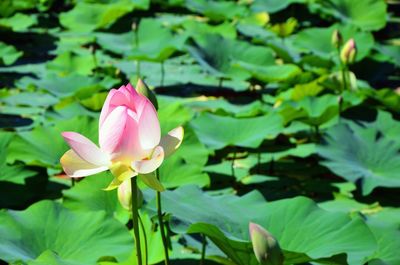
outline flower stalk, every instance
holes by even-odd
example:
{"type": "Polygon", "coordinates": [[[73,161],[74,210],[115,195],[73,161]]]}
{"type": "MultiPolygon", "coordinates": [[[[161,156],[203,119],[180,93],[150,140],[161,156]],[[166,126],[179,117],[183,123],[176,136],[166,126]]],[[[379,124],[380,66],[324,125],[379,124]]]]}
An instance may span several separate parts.
{"type": "MultiPolygon", "coordinates": [[[[165,227],[164,223],[162,210],[161,193],[160,191],[156,191],[157,211],[158,218],[160,229],[161,236],[162,238],[164,251],[165,259],[165,265],[169,265],[169,260],[168,245],[168,241],[167,236],[165,231],[165,227]]],[[[158,168],[156,171],[156,176],[158,180],[160,180],[158,168]]]]}
{"type": "Polygon", "coordinates": [[[137,263],[138,265],[142,265],[142,256],[140,239],[139,228],[139,223],[138,202],[138,194],[137,179],[138,178],[135,177],[131,178],[132,201],[132,217],[133,227],[135,239],[136,251],[137,263]]]}

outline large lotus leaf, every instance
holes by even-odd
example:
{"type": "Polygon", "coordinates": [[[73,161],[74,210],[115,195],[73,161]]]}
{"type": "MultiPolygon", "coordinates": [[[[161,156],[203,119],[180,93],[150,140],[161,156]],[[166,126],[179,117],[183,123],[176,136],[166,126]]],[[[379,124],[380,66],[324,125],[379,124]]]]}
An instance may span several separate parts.
{"type": "Polygon", "coordinates": [[[349,25],[343,26],[336,24],[330,27],[312,28],[307,28],[294,35],[290,39],[292,42],[292,48],[302,52],[312,53],[326,59],[330,59],[338,56],[337,51],[331,43],[332,34],[334,30],[339,30],[343,36],[344,42],[351,38],[354,38],[357,46],[357,50],[356,61],[362,60],[364,58],[369,54],[374,44],[374,39],[371,33],[367,32],[363,32],[354,27],[349,25]],[[318,36],[318,41],[315,41],[316,36],[318,36]]]}
{"type": "Polygon", "coordinates": [[[196,134],[202,142],[212,149],[220,149],[229,146],[238,146],[252,148],[257,148],[266,138],[273,139],[283,130],[283,121],[280,115],[273,113],[263,116],[251,118],[242,118],[240,119],[227,116],[221,116],[208,113],[202,113],[190,123],[196,134]]]}
{"type": "Polygon", "coordinates": [[[390,61],[394,64],[398,66],[400,66],[400,47],[398,44],[397,46],[393,45],[384,45],[378,44],[374,47],[384,56],[382,61],[387,62],[385,61],[390,61]]]}
{"type": "Polygon", "coordinates": [[[79,265],[82,263],[63,259],[58,255],[54,251],[48,250],[46,251],[45,251],[38,257],[34,260],[30,261],[27,262],[27,265],[79,265]]]}
{"type": "Polygon", "coordinates": [[[50,73],[41,78],[37,79],[29,77],[25,77],[19,80],[16,86],[28,89],[32,85],[39,89],[43,89],[47,91],[57,97],[62,98],[72,96],[86,90],[88,91],[99,90],[103,88],[109,88],[116,83],[108,78],[105,78],[102,80],[98,78],[79,75],[75,73],[65,76],[60,76],[54,73],[50,73]]]}
{"type": "Polygon", "coordinates": [[[399,129],[398,122],[390,119],[381,120],[385,126],[372,123],[367,123],[363,126],[351,122],[343,123],[329,129],[324,138],[324,143],[318,147],[318,154],[327,160],[321,163],[326,166],[336,174],[350,181],[361,180],[362,190],[364,195],[368,194],[376,187],[400,187],[400,179],[398,173],[400,169],[400,141],[392,138],[394,131],[399,129]],[[387,135],[385,129],[393,126],[387,135]]]}
{"type": "Polygon", "coordinates": [[[304,3],[308,0],[270,0],[266,1],[262,0],[255,0],[252,4],[251,9],[258,12],[265,11],[266,11],[270,13],[274,13],[282,10],[286,8],[290,5],[294,3],[304,3]]]}
{"type": "Polygon", "coordinates": [[[130,32],[120,34],[110,33],[103,32],[95,33],[96,38],[96,42],[104,49],[116,54],[127,55],[129,55],[132,51],[134,47],[135,43],[135,36],[134,32],[130,31],[130,32]]]}
{"type": "Polygon", "coordinates": [[[363,264],[367,257],[373,253],[376,248],[375,239],[361,218],[352,219],[343,213],[331,213],[320,208],[308,198],[300,197],[266,203],[259,193],[253,192],[241,197],[231,195],[213,196],[207,195],[199,189],[191,186],[185,186],[173,191],[167,191],[163,193],[163,208],[173,216],[172,224],[172,230],[179,233],[188,231],[192,233],[204,233],[237,264],[242,265],[257,264],[253,258],[253,253],[249,244],[248,225],[250,221],[260,224],[273,234],[278,240],[285,253],[287,264],[297,264],[319,259],[326,258],[341,254],[347,254],[347,261],[351,264],[363,264]]]}
{"type": "MultiPolygon", "coordinates": [[[[140,215],[144,229],[145,230],[148,249],[147,248],[148,254],[148,263],[144,264],[159,264],[164,258],[163,244],[160,231],[157,229],[149,215],[145,211],[141,211],[140,215]]],[[[100,265],[128,265],[137,264],[136,251],[132,251],[130,257],[126,260],[121,262],[107,261],[106,260],[98,263],[100,265]]],[[[145,260],[146,254],[144,246],[146,242],[145,243],[143,232],[140,228],[140,235],[142,250],[142,254],[143,260],[145,260]]]]}
{"type": "Polygon", "coordinates": [[[252,66],[265,66],[274,65],[274,55],[272,49],[265,47],[252,45],[243,41],[233,40],[224,38],[219,35],[207,35],[200,35],[194,37],[196,44],[195,46],[187,46],[190,53],[199,63],[206,70],[213,74],[223,77],[229,77],[235,79],[246,79],[250,77],[249,73],[238,67],[236,65],[244,64],[252,66]]]}
{"type": "Polygon", "coordinates": [[[25,0],[21,1],[9,0],[4,0],[0,2],[0,16],[8,17],[8,16],[12,15],[17,11],[24,11],[29,10],[36,9],[39,11],[46,11],[53,5],[54,1],[52,0],[25,0]]]}
{"type": "Polygon", "coordinates": [[[87,117],[78,117],[65,121],[57,121],[53,126],[39,126],[30,131],[19,131],[9,146],[9,149],[7,157],[7,162],[12,163],[16,161],[21,161],[29,165],[34,165],[60,169],[60,164],[59,160],[64,152],[68,150],[67,144],[66,144],[61,136],[61,132],[66,131],[75,131],[84,135],[97,143],[97,122],[87,117]]]}
{"type": "Polygon", "coordinates": [[[4,97],[0,95],[0,102],[6,103],[7,105],[16,106],[20,105],[36,107],[41,107],[46,108],[52,105],[55,105],[59,100],[53,96],[47,93],[33,92],[21,92],[23,93],[18,93],[14,94],[14,93],[4,97]],[[32,98],[36,98],[33,101],[32,98]]]}
{"type": "Polygon", "coordinates": [[[225,38],[231,39],[235,39],[237,35],[235,27],[231,23],[225,22],[218,25],[213,26],[206,23],[202,23],[194,19],[188,19],[182,23],[182,25],[186,31],[187,34],[191,36],[196,37],[197,35],[218,34],[224,37],[225,38]]]}
{"type": "Polygon", "coordinates": [[[0,132],[0,181],[6,181],[18,184],[24,184],[24,180],[28,177],[32,176],[36,174],[36,172],[25,168],[21,164],[13,165],[8,165],[6,162],[7,151],[7,147],[11,141],[14,135],[11,133],[4,132],[0,132]]]}
{"type": "Polygon", "coordinates": [[[20,13],[16,13],[16,14],[10,17],[6,18],[1,18],[0,21],[0,27],[10,28],[14,31],[18,32],[19,31],[23,31],[35,24],[37,23],[37,17],[34,15],[27,15],[20,13]]]}
{"type": "Polygon", "coordinates": [[[293,120],[299,120],[307,124],[314,126],[319,126],[334,120],[337,119],[339,111],[339,100],[338,96],[328,94],[318,97],[312,97],[308,96],[303,98],[298,102],[292,101],[287,101],[281,104],[276,110],[284,117],[285,123],[289,122],[293,120]]]}
{"type": "Polygon", "coordinates": [[[173,188],[181,186],[190,184],[195,185],[202,187],[210,185],[210,180],[208,174],[203,172],[203,166],[200,166],[194,163],[188,163],[182,158],[178,156],[173,156],[164,161],[160,169],[160,178],[162,183],[165,188],[173,188]]]}
{"type": "Polygon", "coordinates": [[[243,62],[238,62],[237,64],[241,69],[246,70],[253,76],[257,79],[264,82],[281,82],[288,81],[299,75],[301,73],[301,69],[296,65],[292,64],[272,65],[259,65],[251,64],[243,62]]]}
{"type": "Polygon", "coordinates": [[[12,64],[19,58],[23,55],[23,52],[22,51],[18,51],[14,46],[6,44],[6,43],[0,41],[0,56],[1,62],[5,65],[10,65],[12,64]]]}
{"type": "Polygon", "coordinates": [[[360,203],[352,199],[341,196],[337,196],[335,200],[322,203],[319,205],[325,209],[334,212],[345,212],[353,216],[358,216],[360,213],[365,218],[369,227],[377,240],[378,248],[374,254],[369,258],[368,265],[395,265],[400,263],[400,258],[396,251],[400,246],[400,233],[398,229],[400,225],[400,210],[397,208],[382,207],[377,202],[371,205],[360,203]]]}
{"type": "Polygon", "coordinates": [[[182,34],[180,35],[174,35],[171,30],[162,25],[160,21],[152,19],[142,19],[139,25],[137,35],[137,40],[133,41],[132,51],[129,53],[131,58],[136,59],[154,61],[161,62],[165,60],[169,57],[176,51],[182,49],[185,41],[186,40],[186,36],[182,34]]]}
{"type": "Polygon", "coordinates": [[[227,1],[201,0],[186,0],[185,3],[186,7],[193,11],[203,14],[212,20],[219,21],[226,19],[231,19],[243,15],[246,11],[245,7],[234,2],[227,1]]]}
{"type": "Polygon", "coordinates": [[[105,211],[109,216],[113,216],[125,223],[129,220],[129,212],[124,209],[118,201],[117,190],[107,191],[104,190],[112,180],[113,176],[108,173],[101,173],[94,176],[84,178],[83,180],[76,183],[75,186],[70,189],[63,191],[64,198],[63,201],[63,205],[71,210],[94,211],[105,211]]]}
{"type": "Polygon", "coordinates": [[[179,99],[174,97],[168,98],[164,97],[160,95],[158,98],[159,109],[158,110],[158,115],[161,126],[162,134],[166,134],[171,130],[177,127],[185,124],[190,121],[193,117],[194,113],[188,108],[182,105],[178,100],[179,99]]]}
{"type": "Polygon", "coordinates": [[[255,101],[251,103],[247,104],[234,104],[225,99],[221,98],[214,98],[210,97],[210,98],[199,97],[199,98],[189,101],[185,104],[193,109],[198,111],[205,110],[218,114],[220,113],[224,115],[232,115],[232,114],[236,117],[253,117],[257,115],[262,113],[264,108],[263,104],[259,101],[255,101]]]}
{"type": "Polygon", "coordinates": [[[345,23],[351,24],[358,27],[363,30],[368,31],[378,30],[382,28],[386,25],[387,19],[387,3],[383,0],[365,0],[361,1],[345,0],[330,0],[326,1],[322,1],[316,2],[321,5],[318,9],[319,13],[331,15],[335,17],[345,23]]]}
{"type": "Polygon", "coordinates": [[[76,54],[72,52],[66,52],[59,55],[52,61],[47,64],[47,69],[51,70],[56,71],[59,75],[64,76],[71,74],[90,75],[96,66],[96,60],[91,53],[87,51],[85,54],[76,54]]]}
{"type": "Polygon", "coordinates": [[[62,259],[73,262],[78,262],[85,264],[95,264],[98,259],[105,256],[112,256],[122,261],[128,258],[133,249],[133,239],[127,229],[120,223],[112,218],[108,218],[105,212],[73,212],[52,201],[42,201],[31,206],[27,209],[23,211],[10,211],[0,213],[0,254],[3,259],[8,262],[13,262],[20,260],[26,262],[34,260],[46,251],[54,251],[62,259]]]}
{"type": "Polygon", "coordinates": [[[73,31],[85,32],[89,32],[99,28],[106,28],[113,24],[117,19],[128,13],[133,10],[134,6],[133,1],[120,1],[112,3],[107,4],[101,3],[87,3],[82,1],[77,3],[73,9],[60,15],[60,21],[61,25],[73,31]]]}

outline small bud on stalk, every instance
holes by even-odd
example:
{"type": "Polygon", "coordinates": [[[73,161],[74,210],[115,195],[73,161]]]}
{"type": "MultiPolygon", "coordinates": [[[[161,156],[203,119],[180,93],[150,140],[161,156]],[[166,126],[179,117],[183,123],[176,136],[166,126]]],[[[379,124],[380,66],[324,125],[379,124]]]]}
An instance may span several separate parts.
{"type": "Polygon", "coordinates": [[[155,95],[152,90],[150,90],[146,84],[140,78],[137,83],[136,88],[137,92],[142,95],[149,99],[157,111],[158,107],[158,103],[155,95]]]}
{"type": "Polygon", "coordinates": [[[340,48],[343,42],[343,39],[341,33],[337,29],[333,31],[331,41],[332,44],[336,49],[340,48]]]}
{"type": "Polygon", "coordinates": [[[354,40],[355,39],[349,39],[351,40],[347,41],[343,48],[342,48],[340,56],[342,62],[346,65],[352,64],[355,60],[356,55],[357,51],[356,44],[354,40]]]}
{"type": "Polygon", "coordinates": [[[261,265],[283,265],[284,257],[281,249],[277,240],[273,237],[274,236],[262,227],[254,223],[250,223],[249,228],[250,236],[256,258],[261,265]]]}

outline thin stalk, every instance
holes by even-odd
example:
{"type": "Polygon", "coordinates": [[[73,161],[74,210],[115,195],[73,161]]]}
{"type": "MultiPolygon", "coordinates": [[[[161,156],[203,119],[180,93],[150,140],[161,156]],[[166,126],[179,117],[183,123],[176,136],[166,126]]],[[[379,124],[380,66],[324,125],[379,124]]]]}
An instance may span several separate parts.
{"type": "MultiPolygon", "coordinates": [[[[161,192],[157,191],[156,194],[157,207],[157,211],[158,219],[160,227],[160,231],[163,243],[165,259],[165,261],[164,259],[165,265],[169,265],[169,261],[168,244],[167,237],[165,232],[165,228],[163,218],[162,208],[161,201],[161,192]]],[[[160,180],[159,173],[158,169],[156,172],[156,176],[158,180],[160,180]]]]}
{"type": "Polygon", "coordinates": [[[131,178],[132,201],[132,217],[133,225],[135,240],[136,249],[137,263],[138,265],[142,265],[142,258],[141,247],[139,229],[139,225],[138,204],[138,192],[137,181],[137,177],[132,177],[134,178],[131,178]]]}
{"type": "Polygon", "coordinates": [[[76,182],[75,178],[71,178],[71,186],[74,187],[75,186],[75,182],[76,182]]]}
{"type": "Polygon", "coordinates": [[[346,91],[347,89],[346,71],[346,67],[345,65],[342,61],[340,57],[340,48],[339,46],[337,50],[338,52],[338,57],[340,64],[341,72],[342,76],[342,80],[343,84],[342,91],[346,91]]]}
{"type": "Polygon", "coordinates": [[[219,80],[218,88],[222,88],[223,84],[223,77],[220,77],[219,80]]]}
{"type": "Polygon", "coordinates": [[[205,260],[206,248],[207,242],[206,237],[203,233],[202,235],[202,249],[201,256],[200,265],[204,265],[205,260]]]}
{"type": "Polygon", "coordinates": [[[160,86],[163,87],[164,85],[164,80],[165,72],[164,61],[162,61],[161,64],[161,79],[160,86]]]}
{"type": "Polygon", "coordinates": [[[234,179],[235,177],[235,168],[236,152],[236,147],[234,150],[231,166],[231,174],[234,179]]]}
{"type": "Polygon", "coordinates": [[[140,218],[140,214],[139,213],[138,217],[140,224],[143,234],[145,251],[145,264],[148,265],[148,246],[147,237],[145,229],[144,224],[141,217],[140,218]]]}
{"type": "MultiPolygon", "coordinates": [[[[138,19],[137,24],[134,30],[135,38],[135,47],[138,51],[139,47],[139,42],[138,27],[139,21],[138,19]]],[[[140,61],[138,58],[136,65],[136,71],[137,77],[139,80],[140,76],[140,71],[141,73],[140,65],[140,61]]]]}

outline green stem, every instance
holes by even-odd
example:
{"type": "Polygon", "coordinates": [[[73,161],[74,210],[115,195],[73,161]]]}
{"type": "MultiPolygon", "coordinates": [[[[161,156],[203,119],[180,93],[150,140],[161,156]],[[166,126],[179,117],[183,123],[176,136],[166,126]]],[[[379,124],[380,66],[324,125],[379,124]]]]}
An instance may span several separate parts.
{"type": "Polygon", "coordinates": [[[135,240],[136,249],[137,263],[138,265],[142,265],[142,257],[140,239],[139,228],[138,201],[138,192],[137,181],[137,177],[132,177],[134,178],[131,178],[132,201],[132,217],[133,225],[135,240]]]}
{"type": "MultiPolygon", "coordinates": [[[[135,46],[138,51],[139,49],[139,37],[138,32],[139,20],[135,23],[137,23],[136,27],[134,31],[135,37],[135,46]]],[[[139,80],[140,76],[140,71],[141,73],[140,65],[140,61],[138,58],[136,65],[136,71],[137,77],[139,80]]]]}
{"type": "Polygon", "coordinates": [[[148,265],[148,246],[147,237],[145,229],[144,224],[140,215],[139,213],[138,217],[140,224],[143,234],[145,251],[145,264],[148,265]]]}
{"type": "Polygon", "coordinates": [[[347,84],[346,75],[345,70],[346,72],[346,67],[344,63],[342,61],[340,55],[340,48],[339,46],[337,50],[338,52],[338,56],[340,64],[341,72],[342,76],[342,80],[343,84],[342,91],[346,91],[347,89],[347,84]]]}
{"type": "Polygon", "coordinates": [[[202,235],[202,249],[201,256],[200,265],[204,265],[205,260],[206,248],[207,242],[206,237],[203,233],[202,235]]]}
{"type": "Polygon", "coordinates": [[[163,87],[164,85],[164,80],[165,72],[164,61],[162,61],[161,64],[161,80],[160,84],[161,82],[160,86],[163,87]]]}
{"type": "MultiPolygon", "coordinates": [[[[160,231],[163,243],[165,258],[165,265],[169,265],[169,261],[168,244],[167,237],[165,232],[165,228],[163,218],[161,200],[161,192],[157,191],[156,194],[157,207],[157,211],[158,219],[160,227],[160,231]]],[[[159,181],[160,179],[158,169],[156,172],[156,176],[159,181]]]]}
{"type": "Polygon", "coordinates": [[[235,168],[236,152],[236,147],[234,147],[234,151],[231,165],[231,174],[234,179],[235,177],[235,168]]]}

